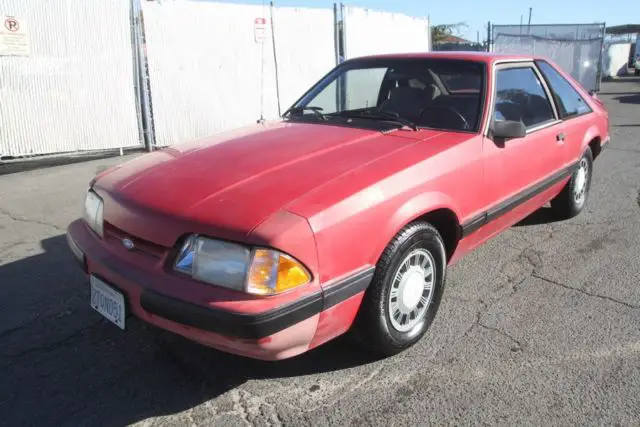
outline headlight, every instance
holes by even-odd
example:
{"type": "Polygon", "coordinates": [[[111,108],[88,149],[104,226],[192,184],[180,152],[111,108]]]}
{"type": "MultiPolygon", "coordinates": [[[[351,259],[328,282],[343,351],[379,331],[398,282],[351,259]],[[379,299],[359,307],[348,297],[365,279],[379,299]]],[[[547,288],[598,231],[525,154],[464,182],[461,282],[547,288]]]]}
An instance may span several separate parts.
{"type": "Polygon", "coordinates": [[[96,193],[91,190],[89,190],[86,195],[84,209],[84,218],[85,220],[92,230],[102,237],[103,235],[103,201],[96,193]]]}
{"type": "Polygon", "coordinates": [[[175,270],[189,275],[195,279],[216,285],[248,293],[260,295],[275,295],[305,284],[310,282],[312,276],[303,265],[291,257],[273,249],[259,248],[252,249],[236,244],[193,235],[188,238],[179,253],[174,265],[175,270]]]}

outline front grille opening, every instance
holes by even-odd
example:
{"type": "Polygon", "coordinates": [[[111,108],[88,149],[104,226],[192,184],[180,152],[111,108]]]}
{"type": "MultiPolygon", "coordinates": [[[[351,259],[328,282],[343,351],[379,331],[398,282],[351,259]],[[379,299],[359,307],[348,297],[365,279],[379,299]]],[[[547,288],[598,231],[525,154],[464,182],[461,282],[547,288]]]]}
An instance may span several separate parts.
{"type": "Polygon", "coordinates": [[[104,229],[104,239],[110,244],[119,245],[123,246],[123,242],[126,238],[133,242],[134,246],[132,250],[157,259],[162,259],[168,251],[168,248],[143,239],[141,239],[126,232],[118,228],[107,222],[105,222],[103,227],[104,229]]]}

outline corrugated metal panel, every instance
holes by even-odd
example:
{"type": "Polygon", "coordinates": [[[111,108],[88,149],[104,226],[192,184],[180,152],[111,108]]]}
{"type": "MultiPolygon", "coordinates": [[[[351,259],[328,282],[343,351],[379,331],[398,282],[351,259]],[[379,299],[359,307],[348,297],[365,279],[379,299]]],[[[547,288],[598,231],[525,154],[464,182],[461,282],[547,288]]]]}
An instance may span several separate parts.
{"type": "Polygon", "coordinates": [[[411,17],[402,14],[382,12],[354,7],[344,6],[343,16],[345,29],[345,53],[348,59],[363,56],[378,54],[425,52],[430,50],[430,31],[428,19],[411,17]]]}
{"type": "Polygon", "coordinates": [[[274,8],[274,21],[277,59],[280,83],[280,95],[282,111],[286,110],[314,84],[335,66],[334,21],[334,14],[332,9],[274,8]]]}
{"type": "Polygon", "coordinates": [[[1,15],[13,15],[26,21],[31,43],[31,55],[27,57],[0,56],[0,156],[17,156],[137,146],[141,144],[136,115],[130,23],[130,3],[123,0],[96,0],[88,1],[66,0],[3,0],[0,9],[1,15]]]}
{"type": "MultiPolygon", "coordinates": [[[[156,142],[158,146],[175,144],[255,122],[261,116],[261,105],[266,120],[278,117],[275,68],[269,7],[205,2],[177,2],[143,2],[143,10],[152,98],[152,108],[156,142]],[[261,17],[267,20],[266,39],[263,44],[256,43],[254,36],[254,19],[261,17]]],[[[274,14],[275,35],[282,111],[287,108],[314,83],[335,65],[333,25],[333,11],[329,9],[276,8],[274,14]]]]}
{"type": "Polygon", "coordinates": [[[156,145],[165,146],[209,135],[219,131],[257,122],[261,113],[262,58],[264,58],[264,117],[277,117],[277,100],[275,86],[275,71],[270,34],[262,45],[254,41],[254,19],[260,17],[269,18],[269,7],[183,1],[179,2],[142,2],[151,93],[152,108],[156,145]]]}

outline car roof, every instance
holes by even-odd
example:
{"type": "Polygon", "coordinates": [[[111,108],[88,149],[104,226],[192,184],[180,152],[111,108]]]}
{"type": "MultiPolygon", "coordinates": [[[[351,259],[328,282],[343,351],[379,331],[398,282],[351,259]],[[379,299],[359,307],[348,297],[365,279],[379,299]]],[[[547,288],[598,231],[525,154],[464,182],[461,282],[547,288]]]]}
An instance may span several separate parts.
{"type": "Polygon", "coordinates": [[[517,61],[543,59],[535,56],[514,55],[508,54],[501,54],[490,52],[447,51],[438,51],[440,52],[406,53],[383,54],[359,57],[348,60],[353,61],[368,59],[448,59],[465,60],[479,62],[484,62],[488,64],[492,64],[498,61],[517,61]]]}

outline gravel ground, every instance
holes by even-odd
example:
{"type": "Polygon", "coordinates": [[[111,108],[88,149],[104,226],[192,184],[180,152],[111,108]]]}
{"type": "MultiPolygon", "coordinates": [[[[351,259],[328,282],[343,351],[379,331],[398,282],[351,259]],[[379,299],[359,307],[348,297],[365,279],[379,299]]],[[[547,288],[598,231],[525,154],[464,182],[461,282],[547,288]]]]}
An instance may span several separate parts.
{"type": "Polygon", "coordinates": [[[567,222],[552,222],[545,208],[483,246],[452,268],[437,320],[423,340],[410,350],[387,360],[374,361],[343,337],[301,357],[279,363],[256,362],[212,351],[131,320],[125,334],[92,311],[88,303],[88,286],[67,248],[64,235],[67,224],[81,213],[82,198],[90,177],[124,158],[105,159],[0,176],[0,425],[181,425],[298,425],[520,424],[569,425],[602,424],[637,425],[640,421],[640,125],[640,79],[603,84],[603,97],[612,115],[613,141],[596,161],[591,197],[583,214],[567,222]]]}

